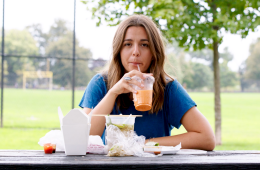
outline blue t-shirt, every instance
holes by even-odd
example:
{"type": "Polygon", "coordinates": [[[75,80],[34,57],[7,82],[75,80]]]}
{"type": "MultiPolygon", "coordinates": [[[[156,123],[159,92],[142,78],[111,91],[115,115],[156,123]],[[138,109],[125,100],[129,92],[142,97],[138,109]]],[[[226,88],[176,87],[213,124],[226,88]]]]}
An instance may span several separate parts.
{"type": "MultiPolygon", "coordinates": [[[[128,109],[122,109],[118,111],[116,109],[116,103],[110,115],[113,115],[122,113],[124,115],[130,115],[128,114],[137,115],[143,115],[143,117],[136,117],[134,129],[138,136],[142,135],[146,137],[146,139],[154,138],[158,137],[171,136],[171,131],[174,127],[178,129],[181,125],[181,119],[186,112],[193,107],[197,105],[190,97],[184,88],[180,84],[177,80],[168,83],[165,88],[164,95],[164,102],[162,110],[157,113],[149,114],[149,111],[141,112],[143,111],[137,111],[134,106],[134,101],[128,109]]],[[[105,83],[104,79],[101,74],[96,74],[92,79],[88,85],[81,100],[79,104],[80,107],[94,108],[102,99],[106,95],[107,91],[106,83],[105,83]]],[[[105,140],[105,128],[102,137],[103,143],[105,140]]]]}

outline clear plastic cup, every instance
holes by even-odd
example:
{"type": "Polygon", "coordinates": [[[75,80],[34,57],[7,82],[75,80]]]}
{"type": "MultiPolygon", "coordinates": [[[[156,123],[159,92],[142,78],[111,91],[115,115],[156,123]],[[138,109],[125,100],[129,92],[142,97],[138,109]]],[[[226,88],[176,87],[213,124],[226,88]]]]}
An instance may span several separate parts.
{"type": "MultiPolygon", "coordinates": [[[[43,146],[45,154],[52,154],[54,149],[53,150],[53,145],[50,143],[45,143],[43,146]]],[[[55,151],[56,149],[56,144],[55,146],[55,151]]]]}
{"type": "MultiPolygon", "coordinates": [[[[111,130],[112,129],[108,127],[111,125],[113,125],[117,127],[123,134],[126,138],[132,138],[134,132],[135,116],[123,115],[113,115],[109,116],[105,116],[106,120],[106,144],[108,147],[109,150],[113,145],[114,143],[119,142],[116,140],[120,137],[119,136],[117,136],[121,134],[117,133],[117,130],[113,128],[111,128],[115,130],[111,130]],[[110,130],[108,130],[109,128],[110,130]],[[116,138],[115,136],[116,134],[116,138]]],[[[120,139],[122,139],[121,137],[120,139]]]]}
{"type": "Polygon", "coordinates": [[[137,86],[132,84],[132,86],[137,92],[137,94],[133,94],[134,104],[136,110],[141,111],[149,111],[152,107],[153,88],[153,85],[155,80],[153,76],[146,75],[146,77],[145,79],[141,79],[141,78],[136,76],[132,77],[134,79],[141,83],[143,80],[144,88],[142,88],[142,89],[137,86]]]}
{"type": "Polygon", "coordinates": [[[128,130],[134,130],[135,116],[130,116],[129,118],[129,115],[113,115],[111,116],[105,116],[106,118],[106,126],[108,126],[112,124],[113,125],[118,127],[121,131],[128,130]]]}

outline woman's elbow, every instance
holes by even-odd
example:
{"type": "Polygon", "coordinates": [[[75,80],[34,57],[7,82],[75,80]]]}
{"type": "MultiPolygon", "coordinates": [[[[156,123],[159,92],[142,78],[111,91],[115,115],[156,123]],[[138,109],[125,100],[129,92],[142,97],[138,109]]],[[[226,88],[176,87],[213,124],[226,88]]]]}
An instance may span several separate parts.
{"type": "Polygon", "coordinates": [[[205,141],[205,150],[209,151],[213,151],[215,147],[216,143],[214,134],[212,135],[208,135],[205,141]]]}

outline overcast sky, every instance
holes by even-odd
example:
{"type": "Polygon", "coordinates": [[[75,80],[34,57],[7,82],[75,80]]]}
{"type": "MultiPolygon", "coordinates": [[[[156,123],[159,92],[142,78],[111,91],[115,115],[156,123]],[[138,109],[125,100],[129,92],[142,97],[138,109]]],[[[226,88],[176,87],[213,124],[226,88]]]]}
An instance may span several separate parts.
{"type": "MultiPolygon", "coordinates": [[[[73,28],[74,0],[9,0],[5,0],[5,29],[22,29],[26,26],[38,23],[42,24],[44,31],[47,31],[52,23],[53,25],[55,19],[63,19],[68,21],[70,28],[73,28]]],[[[99,58],[108,59],[111,55],[112,40],[117,27],[109,27],[104,25],[100,27],[95,27],[95,21],[91,19],[91,13],[86,10],[86,5],[82,4],[79,0],[77,0],[76,5],[77,12],[76,13],[76,35],[79,40],[81,45],[88,48],[92,51],[94,58],[99,58]]],[[[223,42],[219,48],[220,53],[227,46],[230,52],[234,55],[234,59],[229,64],[232,70],[236,71],[241,63],[249,56],[249,47],[252,42],[256,41],[257,38],[260,37],[260,29],[258,32],[250,33],[245,39],[241,39],[239,35],[225,34],[223,42]]],[[[1,0],[0,8],[1,10],[0,18],[1,16],[1,21],[0,25],[2,26],[2,9],[3,0],[1,0]]]]}

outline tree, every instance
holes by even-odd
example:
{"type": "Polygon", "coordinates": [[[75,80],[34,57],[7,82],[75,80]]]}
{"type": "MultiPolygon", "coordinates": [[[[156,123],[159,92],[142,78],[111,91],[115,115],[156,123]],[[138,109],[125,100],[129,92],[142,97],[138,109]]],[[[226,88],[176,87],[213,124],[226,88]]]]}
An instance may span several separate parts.
{"type": "MultiPolygon", "coordinates": [[[[151,0],[135,0],[131,1],[127,0],[91,0],[97,5],[92,8],[93,17],[98,19],[97,25],[104,21],[108,22],[111,25],[116,25],[127,15],[134,13],[144,14],[151,17],[155,21],[157,22],[165,36],[169,41],[176,40],[179,42],[179,46],[193,49],[194,50],[208,48],[213,49],[214,58],[213,62],[214,72],[215,109],[215,132],[217,145],[221,145],[221,112],[220,89],[219,66],[219,56],[218,47],[221,43],[223,38],[221,32],[225,30],[234,33],[238,33],[245,37],[249,31],[253,31],[259,25],[260,21],[259,11],[260,1],[258,0],[242,0],[238,1],[230,0],[174,0],[170,1],[166,0],[157,1],[151,0]]],[[[85,4],[89,1],[83,1],[85,4]]]]}
{"type": "Polygon", "coordinates": [[[241,93],[242,92],[244,92],[245,88],[247,88],[249,86],[247,82],[246,80],[245,82],[245,75],[246,67],[246,63],[244,60],[244,63],[243,61],[239,67],[239,71],[238,69],[240,80],[241,93]]]}
{"type": "MultiPolygon", "coordinates": [[[[207,57],[207,55],[204,55],[204,50],[202,55],[198,53],[202,53],[202,51],[198,52],[192,53],[191,58],[186,56],[189,54],[185,52],[183,48],[178,47],[176,43],[175,42],[172,44],[167,46],[167,54],[168,60],[165,65],[165,69],[167,73],[171,75],[179,81],[183,86],[193,90],[200,90],[204,87],[206,87],[210,89],[212,89],[213,83],[212,85],[213,76],[212,71],[208,65],[203,64],[195,62],[192,62],[192,58],[198,57],[207,57]]],[[[205,52],[210,51],[209,49],[205,52]]]]}
{"type": "Polygon", "coordinates": [[[60,19],[56,19],[53,25],[52,25],[47,33],[43,32],[41,24],[34,24],[26,27],[26,28],[31,34],[37,42],[38,43],[39,51],[41,55],[45,55],[45,50],[49,43],[57,40],[67,33],[68,31],[72,31],[67,27],[67,22],[64,20],[60,19]]]}
{"type": "Polygon", "coordinates": [[[220,84],[222,88],[235,86],[236,85],[238,84],[238,77],[237,73],[234,72],[230,70],[229,66],[228,68],[228,63],[233,60],[233,55],[230,53],[229,52],[227,47],[225,47],[223,53],[220,53],[220,59],[222,59],[222,63],[220,63],[220,84]]]}
{"type": "Polygon", "coordinates": [[[245,78],[248,80],[255,80],[257,83],[258,88],[260,89],[260,70],[259,66],[260,60],[260,38],[258,38],[256,42],[251,44],[250,47],[250,54],[245,63],[245,78]]]}
{"type": "MultiPolygon", "coordinates": [[[[67,27],[67,22],[61,19],[57,19],[51,27],[47,33],[43,32],[40,24],[35,24],[27,27],[38,43],[39,50],[42,55],[52,56],[61,58],[59,59],[48,59],[43,62],[38,62],[38,69],[44,70],[53,71],[54,75],[53,79],[54,83],[64,87],[64,86],[71,87],[72,73],[72,61],[64,58],[72,58],[72,49],[73,43],[72,45],[73,34],[72,30],[67,27]]],[[[83,60],[77,61],[76,59],[75,82],[75,86],[85,86],[90,79],[94,73],[89,70],[87,61],[81,61],[83,60]]],[[[80,58],[91,59],[92,55],[89,49],[80,46],[77,38],[75,44],[76,50],[75,48],[76,54],[76,58],[80,58]]]]}
{"type": "MultiPolygon", "coordinates": [[[[50,69],[54,74],[54,83],[58,84],[62,86],[66,86],[71,87],[72,73],[72,67],[71,60],[53,59],[52,58],[51,63],[52,63],[50,69]]],[[[56,41],[51,42],[46,49],[46,54],[49,56],[54,56],[62,58],[70,58],[72,55],[72,45],[71,41],[72,37],[72,33],[71,32],[64,35],[56,41]]],[[[78,86],[86,86],[87,82],[90,80],[93,75],[93,73],[89,70],[87,61],[76,61],[75,73],[75,85],[78,86]]],[[[92,55],[89,49],[84,48],[79,46],[79,42],[77,41],[76,41],[76,57],[79,58],[90,58],[92,55]]]]}
{"type": "Polygon", "coordinates": [[[166,60],[164,68],[165,68],[166,72],[174,78],[177,79],[182,85],[184,77],[189,77],[189,75],[193,73],[193,71],[190,65],[191,65],[191,62],[186,60],[186,54],[183,48],[178,47],[177,41],[176,43],[175,41],[170,44],[167,44],[166,50],[167,48],[166,55],[167,56],[166,60]]]}
{"type": "MultiPolygon", "coordinates": [[[[208,49],[205,49],[192,52],[185,53],[185,51],[177,47],[173,44],[168,46],[168,51],[171,51],[168,55],[168,60],[165,66],[166,71],[171,75],[176,75],[179,82],[187,86],[188,89],[199,90],[203,88],[212,89],[213,87],[213,69],[212,65],[213,59],[212,50],[208,49]],[[190,57],[184,57],[188,55],[190,57]],[[203,63],[199,63],[200,60],[203,63]],[[192,59],[196,59],[195,61],[192,59]],[[199,59],[199,61],[196,60],[199,59]],[[172,67],[169,66],[174,66],[172,67]]],[[[221,61],[220,66],[221,88],[232,87],[238,84],[237,73],[230,70],[228,63],[233,60],[233,55],[229,52],[227,46],[222,54],[220,52],[220,59],[221,61]]]]}
{"type": "MultiPolygon", "coordinates": [[[[219,61],[221,61],[220,65],[220,87],[223,88],[231,86],[231,87],[236,85],[238,82],[238,80],[237,73],[234,72],[230,70],[229,66],[228,68],[228,63],[233,60],[233,56],[229,51],[227,47],[226,48],[225,46],[224,51],[225,52],[219,53],[219,61]]],[[[214,70],[213,65],[213,55],[212,50],[208,49],[204,49],[202,50],[195,51],[193,52],[189,52],[189,54],[191,57],[192,58],[200,59],[204,60],[206,64],[208,64],[211,69],[214,70]]]]}
{"type": "MultiPolygon", "coordinates": [[[[36,42],[31,35],[27,30],[8,30],[6,31],[5,42],[5,54],[12,55],[18,55],[16,54],[23,55],[37,55],[38,53],[38,49],[36,43],[36,42]]],[[[4,73],[7,74],[7,80],[6,84],[13,87],[18,80],[19,74],[23,70],[30,69],[34,69],[33,63],[31,59],[22,57],[17,57],[7,56],[9,57],[5,57],[7,64],[7,72],[4,73]]]]}
{"type": "Polygon", "coordinates": [[[227,61],[224,60],[220,65],[220,79],[221,77],[220,82],[221,88],[232,87],[237,86],[235,85],[239,85],[239,83],[238,74],[235,72],[231,71],[229,67],[228,68],[228,64],[227,61]]]}
{"type": "Polygon", "coordinates": [[[198,89],[198,90],[203,88],[204,87],[209,87],[209,89],[212,85],[212,81],[213,77],[212,74],[212,70],[207,66],[201,63],[197,63],[193,62],[192,64],[191,62],[191,67],[193,71],[190,75],[185,77],[183,81],[186,85],[187,83],[187,88],[192,89],[198,89]]]}
{"type": "Polygon", "coordinates": [[[185,63],[180,62],[182,61],[183,56],[176,56],[176,54],[172,53],[171,53],[167,55],[167,59],[168,61],[166,62],[164,67],[167,73],[174,78],[176,78],[181,84],[184,76],[183,69],[184,64],[187,64],[185,63]]]}

